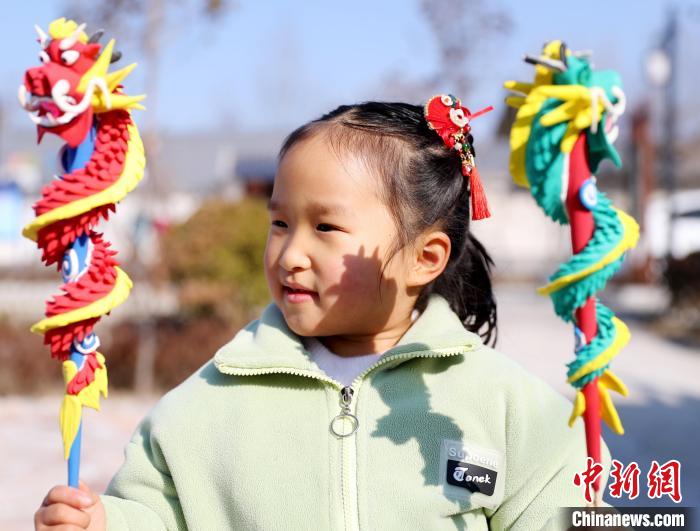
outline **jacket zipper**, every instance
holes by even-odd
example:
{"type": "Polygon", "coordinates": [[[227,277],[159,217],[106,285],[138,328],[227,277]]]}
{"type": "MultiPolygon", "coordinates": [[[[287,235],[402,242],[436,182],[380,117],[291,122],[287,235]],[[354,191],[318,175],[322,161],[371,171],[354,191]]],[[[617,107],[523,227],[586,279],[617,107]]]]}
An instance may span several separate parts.
{"type": "Polygon", "coordinates": [[[341,411],[331,422],[331,430],[340,441],[340,450],[341,462],[340,466],[341,486],[341,497],[343,506],[344,524],[345,531],[352,530],[359,530],[357,503],[356,472],[356,441],[353,435],[359,427],[359,421],[351,410],[352,398],[355,392],[352,386],[344,386],[340,391],[340,403],[341,411]],[[342,419],[344,426],[338,433],[334,427],[342,419]]]}
{"type": "Polygon", "coordinates": [[[473,345],[466,345],[458,349],[435,349],[423,351],[414,351],[387,357],[371,365],[355,378],[350,386],[345,386],[336,380],[318,373],[300,369],[288,368],[242,369],[223,365],[218,368],[222,373],[236,375],[256,375],[280,373],[290,374],[317,379],[331,384],[339,390],[340,400],[339,399],[340,412],[330,420],[329,430],[341,441],[341,490],[344,518],[344,526],[345,530],[359,531],[356,471],[357,467],[356,458],[356,441],[354,435],[360,425],[360,419],[356,416],[357,398],[359,388],[365,376],[379,367],[393,360],[409,358],[447,357],[467,352],[473,345]],[[354,397],[355,413],[352,407],[354,397]]]}

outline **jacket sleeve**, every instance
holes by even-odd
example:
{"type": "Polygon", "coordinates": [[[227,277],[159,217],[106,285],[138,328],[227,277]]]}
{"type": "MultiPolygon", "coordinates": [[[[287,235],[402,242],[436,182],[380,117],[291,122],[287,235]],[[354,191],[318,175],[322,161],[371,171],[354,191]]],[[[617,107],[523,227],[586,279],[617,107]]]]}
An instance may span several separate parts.
{"type": "MultiPolygon", "coordinates": [[[[575,474],[586,470],[587,452],[583,419],[577,418],[572,428],[567,425],[573,404],[543,381],[527,372],[522,371],[506,404],[506,481],[503,500],[495,510],[485,510],[490,528],[496,530],[567,529],[571,523],[562,522],[565,515],[560,508],[585,506],[584,489],[573,482],[575,474]]],[[[601,440],[601,456],[603,469],[600,475],[600,485],[604,492],[612,461],[607,445],[601,440]]]]}
{"type": "Polygon", "coordinates": [[[169,472],[168,467],[157,440],[152,431],[152,412],[141,422],[125,449],[125,461],[110,482],[105,492],[101,497],[106,513],[108,531],[163,530],[172,530],[187,529],[173,479],[169,472]]]}

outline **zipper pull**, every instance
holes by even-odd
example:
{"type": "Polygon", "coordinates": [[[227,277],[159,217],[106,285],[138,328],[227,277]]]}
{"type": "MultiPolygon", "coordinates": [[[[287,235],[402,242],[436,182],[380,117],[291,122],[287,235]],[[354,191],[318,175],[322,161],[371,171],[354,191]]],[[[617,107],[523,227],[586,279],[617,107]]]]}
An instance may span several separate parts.
{"type": "Polygon", "coordinates": [[[346,437],[351,435],[359,428],[359,421],[356,416],[352,414],[350,406],[354,392],[351,386],[344,386],[340,392],[340,402],[341,412],[333,418],[330,424],[330,431],[337,437],[346,437]]]}

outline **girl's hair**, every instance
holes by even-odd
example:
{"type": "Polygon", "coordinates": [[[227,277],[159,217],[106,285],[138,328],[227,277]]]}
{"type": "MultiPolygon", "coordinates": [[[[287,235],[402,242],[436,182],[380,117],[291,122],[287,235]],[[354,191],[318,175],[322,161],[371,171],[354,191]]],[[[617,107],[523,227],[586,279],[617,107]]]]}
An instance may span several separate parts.
{"type": "MultiPolygon", "coordinates": [[[[332,147],[338,154],[351,153],[381,177],[380,193],[394,220],[398,232],[396,241],[389,253],[391,257],[410,244],[427,228],[437,228],[447,234],[451,242],[451,252],[444,272],[423,288],[415,306],[421,312],[425,309],[430,293],[438,293],[445,298],[468,330],[479,333],[486,343],[492,340],[495,346],[497,331],[496,303],[492,290],[490,274],[493,261],[482,245],[469,231],[470,209],[468,179],[461,174],[461,161],[457,152],[446,147],[439,135],[428,127],[422,107],[403,103],[367,102],[361,104],[342,106],[316,120],[299,127],[286,138],[279,155],[280,159],[297,143],[323,131],[332,147]]],[[[469,144],[473,146],[473,137],[468,135],[469,144]]]]}

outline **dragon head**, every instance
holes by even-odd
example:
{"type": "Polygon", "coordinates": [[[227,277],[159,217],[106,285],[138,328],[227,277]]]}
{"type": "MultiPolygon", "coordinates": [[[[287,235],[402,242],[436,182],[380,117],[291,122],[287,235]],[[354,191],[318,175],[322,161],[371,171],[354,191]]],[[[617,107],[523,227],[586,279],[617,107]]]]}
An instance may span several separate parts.
{"type": "MultiPolygon", "coordinates": [[[[602,159],[608,158],[620,167],[620,157],[613,145],[619,134],[617,119],[624,113],[626,100],[619,74],[611,70],[594,70],[589,60],[590,52],[572,52],[560,39],[545,43],[540,57],[526,56],[526,61],[536,65],[535,86],[550,85],[565,87],[584,87],[585,91],[574,90],[569,94],[561,93],[563,100],[576,109],[569,113],[569,117],[585,125],[591,158],[591,165],[595,170],[602,159]]],[[[568,144],[562,148],[567,151],[568,144]]]]}
{"type": "Polygon", "coordinates": [[[71,147],[77,147],[86,136],[92,124],[94,114],[120,109],[143,108],[139,103],[145,96],[127,96],[122,93],[120,82],[136,67],[135,63],[114,72],[108,72],[109,64],[118,58],[118,52],[114,52],[114,42],[113,38],[104,48],[98,43],[101,31],[89,38],[84,31],[85,24],[78,25],[75,21],[61,18],[50,23],[48,35],[36,25],[40,47],[39,58],[42,64],[26,71],[24,81],[18,92],[20,104],[29,114],[30,119],[36,124],[39,142],[46,132],[57,134],[71,147]]]}

